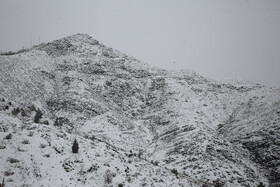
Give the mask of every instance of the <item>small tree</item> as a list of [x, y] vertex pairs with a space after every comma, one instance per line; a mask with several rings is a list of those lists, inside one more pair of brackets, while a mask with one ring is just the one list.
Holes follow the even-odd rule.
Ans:
[[4, 178], [3, 177], [2, 184], [0, 182], [0, 187], [4, 187], [5, 186], [4, 182]]
[[42, 113], [39, 109], [37, 110], [36, 111], [36, 115], [35, 113], [34, 121], [35, 123], [39, 123], [39, 121], [42, 117], [43, 114]]
[[265, 187], [265, 185], [261, 182], [260, 182], [257, 187]]
[[75, 137], [72, 147], [72, 152], [74, 153], [78, 153], [79, 147], [79, 145]]

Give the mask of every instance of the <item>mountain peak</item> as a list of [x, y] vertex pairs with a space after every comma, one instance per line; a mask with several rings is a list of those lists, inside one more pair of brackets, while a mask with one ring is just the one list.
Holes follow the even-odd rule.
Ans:
[[73, 35], [60, 39], [61, 40], [69, 40], [82, 43], [89, 43], [98, 44], [99, 42], [91, 37], [90, 35], [86, 34], [84, 34], [78, 33]]
[[97, 45], [100, 43], [98, 41], [94, 39], [90, 36], [86, 34], [82, 34], [78, 33], [73, 35], [56, 40], [53, 41], [45, 44], [42, 44], [36, 47], [35, 49], [44, 51], [48, 54], [52, 56], [61, 56], [66, 55], [70, 53], [81, 53], [85, 52], [86, 47], [88, 49], [89, 47], [87, 46], [92, 46]]

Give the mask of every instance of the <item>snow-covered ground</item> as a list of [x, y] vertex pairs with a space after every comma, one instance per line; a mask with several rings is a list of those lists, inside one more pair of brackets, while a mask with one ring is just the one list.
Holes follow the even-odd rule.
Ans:
[[[211, 186], [221, 184], [225, 186], [257, 186], [260, 182], [272, 186], [279, 185], [280, 144], [279, 140], [280, 122], [280, 90], [238, 80], [217, 81], [205, 78], [191, 71], [174, 72], [150, 67], [146, 64], [106, 46], [84, 34], [79, 34], [37, 46], [27, 52], [9, 56], [0, 56], [0, 173], [7, 186], [204, 186]], [[72, 153], [71, 147], [75, 137], [79, 144], [79, 153]], [[38, 112], [42, 111], [42, 117], [35, 123], [34, 118]]]

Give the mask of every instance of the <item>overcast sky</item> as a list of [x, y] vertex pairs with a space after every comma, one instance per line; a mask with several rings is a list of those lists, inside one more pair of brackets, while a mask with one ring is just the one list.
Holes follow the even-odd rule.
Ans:
[[280, 87], [280, 0], [145, 0], [33, 0], [0, 0], [0, 51], [7, 51], [30, 47], [30, 39], [33, 45], [39, 42], [47, 42], [77, 33], [85, 33], [105, 44], [129, 55], [155, 66], [167, 69], [192, 69], [200, 74], [214, 79], [233, 78], [238, 78], [267, 85]]

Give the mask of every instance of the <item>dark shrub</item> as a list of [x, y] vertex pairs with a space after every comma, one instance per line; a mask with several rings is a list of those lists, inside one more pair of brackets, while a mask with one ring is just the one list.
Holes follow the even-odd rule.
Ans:
[[21, 142], [23, 143], [21, 144], [29, 144], [31, 143], [27, 140], [25, 140]]
[[43, 114], [42, 113], [39, 109], [37, 110], [36, 111], [36, 115], [35, 113], [34, 121], [35, 123], [39, 123], [39, 121], [42, 117]]
[[34, 105], [33, 104], [28, 107], [30, 110], [31, 111], [35, 111], [36, 109]]
[[213, 180], [214, 187], [223, 187], [224, 186], [222, 182], [218, 179], [217, 178], [214, 182]]
[[14, 158], [8, 158], [7, 161], [11, 163], [18, 163], [20, 161]]
[[174, 168], [170, 171], [177, 177], [178, 177], [178, 173], [177, 169]]
[[43, 144], [40, 144], [40, 148], [44, 148], [48, 145]]
[[261, 182], [256, 186], [259, 187], [265, 187], [265, 185]]
[[14, 172], [10, 171], [5, 171], [4, 174], [6, 176], [10, 176], [14, 174]]
[[60, 117], [56, 118], [56, 119], [54, 123], [54, 127], [55, 126], [61, 127], [64, 123], [65, 124], [69, 123], [69, 119], [63, 117]]
[[12, 110], [12, 114], [15, 115], [17, 115], [20, 111], [20, 109], [18, 108], [16, 108]]
[[0, 187], [4, 187], [5, 186], [4, 181], [4, 177], [1, 184], [0, 182]]
[[12, 134], [10, 132], [5, 138], [5, 139], [9, 139], [8, 140], [12, 138]]
[[21, 116], [26, 116], [26, 112], [22, 109], [21, 110]]
[[115, 175], [117, 174], [113, 173], [108, 169], [105, 171], [104, 180], [106, 184], [108, 184], [112, 183], [113, 177], [117, 176]]
[[78, 153], [79, 147], [79, 145], [75, 137], [72, 147], [72, 153]]

